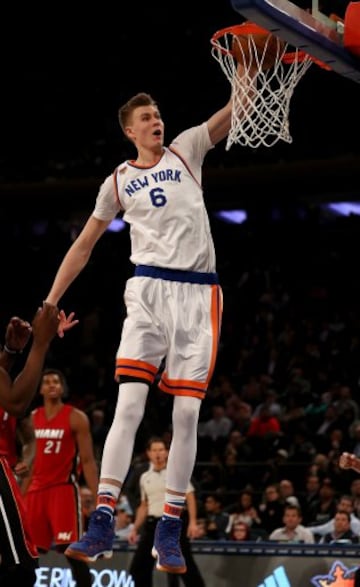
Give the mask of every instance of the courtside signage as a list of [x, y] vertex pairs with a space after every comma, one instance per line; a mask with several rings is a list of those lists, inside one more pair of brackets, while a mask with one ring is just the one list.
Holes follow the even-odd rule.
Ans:
[[[72, 577], [71, 569], [63, 567], [40, 566], [36, 571], [37, 577], [36, 582], [34, 587], [76, 587], [76, 583]], [[92, 568], [90, 570], [92, 577], [92, 587], [135, 587], [135, 585], [131, 575], [127, 574], [125, 570], [120, 571], [116, 569], [105, 569], [97, 570]]]

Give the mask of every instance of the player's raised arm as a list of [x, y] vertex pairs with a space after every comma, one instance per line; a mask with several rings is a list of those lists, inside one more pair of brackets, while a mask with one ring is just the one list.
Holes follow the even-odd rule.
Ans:
[[[31, 347], [23, 369], [13, 382], [4, 367], [0, 368], [0, 404], [8, 413], [17, 417], [23, 414], [36, 392], [44, 362], [50, 343], [56, 334], [59, 326], [59, 311], [57, 307], [44, 303], [42, 308], [39, 308], [32, 322], [32, 332], [33, 338]], [[22, 349], [10, 349], [5, 345], [2, 352], [13, 356], [16, 351]]]
[[92, 215], [88, 219], [82, 230], [65, 255], [56, 274], [55, 278], [46, 300], [49, 304], [57, 304], [70, 285], [80, 273], [86, 265], [91, 255], [93, 248], [100, 237], [105, 231], [110, 222], [99, 220]]
[[[225, 106], [211, 116], [207, 122], [210, 139], [213, 145], [215, 145], [219, 142], [227, 137], [231, 127], [231, 120], [233, 108], [233, 95]], [[255, 67], [251, 69], [248, 76], [244, 76], [244, 66], [240, 63], [238, 63], [237, 67], [239, 74], [244, 81], [241, 90], [241, 95], [239, 94], [238, 99], [243, 102], [243, 111], [248, 113], [250, 115], [253, 104], [253, 97], [256, 91], [256, 82], [253, 83], [257, 71]]]

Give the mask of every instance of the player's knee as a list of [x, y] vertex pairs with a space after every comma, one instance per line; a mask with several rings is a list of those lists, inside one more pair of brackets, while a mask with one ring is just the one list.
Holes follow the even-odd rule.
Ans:
[[120, 387], [120, 392], [117, 407], [115, 412], [114, 421], [118, 425], [122, 423], [126, 424], [128, 426], [137, 426], [143, 418], [148, 390], [148, 385], [140, 382], [133, 382], [135, 383], [122, 385]]
[[176, 397], [174, 403], [173, 419], [175, 424], [183, 429], [190, 430], [197, 426], [199, 415], [200, 405], [200, 401], [198, 398], [188, 397]]

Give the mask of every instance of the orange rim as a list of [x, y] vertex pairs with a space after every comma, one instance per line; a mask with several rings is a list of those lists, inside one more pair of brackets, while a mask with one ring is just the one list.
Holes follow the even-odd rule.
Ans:
[[309, 58], [316, 64], [322, 68], [326, 70], [332, 70], [332, 69], [329, 65], [322, 61], [303, 51], [299, 50], [297, 52], [289, 52], [285, 54], [284, 55], [282, 59], [283, 63], [289, 64], [295, 61], [296, 58], [298, 62], [301, 62], [305, 60], [305, 58]]
[[[214, 33], [210, 40], [211, 44], [223, 54], [231, 54], [234, 58], [234, 52], [230, 49], [223, 47], [218, 43], [219, 39], [226, 36], [227, 34], [249, 36], [253, 34], [274, 34], [269, 31], [252, 22], [245, 22], [239, 25], [234, 25], [221, 29]], [[281, 60], [286, 64], [292, 64], [296, 58], [298, 62], [303, 62], [306, 58], [310, 57], [311, 60], [319, 66], [326, 70], [331, 70], [332, 68], [324, 62], [299, 49], [297, 52], [288, 52], [284, 54]]]
[[[217, 42], [221, 37], [223, 37], [227, 34], [232, 34], [235, 36], [240, 35], [263, 34], [271, 34], [269, 31], [261, 27], [255, 23], [250, 22], [246, 22], [239, 25], [234, 25], [218, 30], [220, 31], [215, 32], [211, 39], [211, 43], [217, 47], [218, 47]], [[225, 48], [223, 53], [229, 53]]]

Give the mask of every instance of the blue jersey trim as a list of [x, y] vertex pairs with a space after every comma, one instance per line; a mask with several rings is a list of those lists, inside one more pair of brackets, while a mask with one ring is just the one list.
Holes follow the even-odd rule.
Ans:
[[138, 265], [135, 269], [134, 276], [143, 276], [165, 280], [210, 285], [219, 285], [218, 273], [213, 273], [190, 271], [185, 271], [173, 269], [165, 269], [157, 267], [145, 265]]

